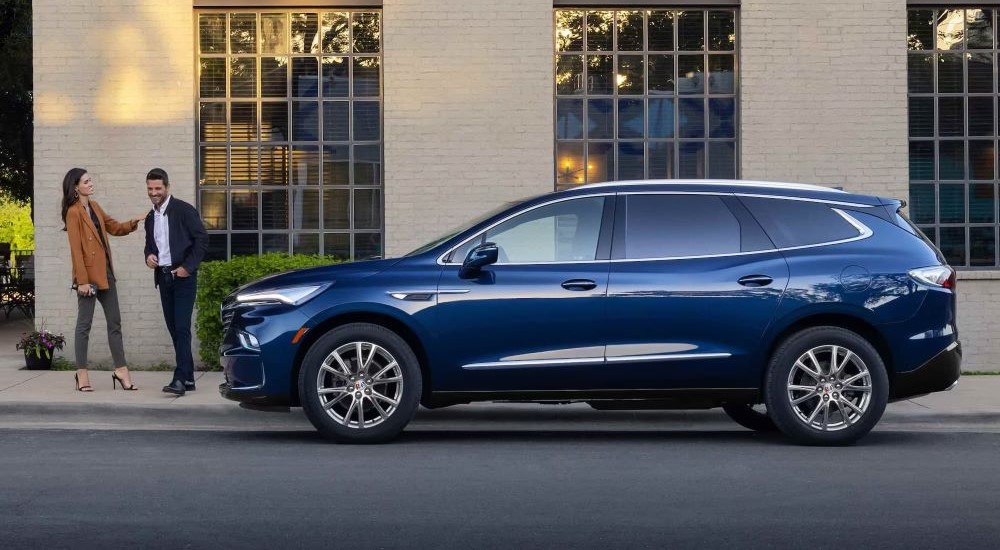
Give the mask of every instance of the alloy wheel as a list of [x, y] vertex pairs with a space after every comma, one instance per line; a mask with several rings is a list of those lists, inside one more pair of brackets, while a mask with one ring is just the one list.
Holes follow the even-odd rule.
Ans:
[[326, 356], [317, 372], [316, 389], [322, 410], [337, 423], [349, 428], [362, 429], [374, 427], [385, 421], [398, 409], [403, 393], [403, 370], [394, 356], [385, 348], [367, 341], [354, 341], [339, 346]]
[[820, 431], [838, 431], [848, 428], [861, 420], [871, 405], [872, 391], [872, 375], [862, 358], [846, 347], [834, 345], [821, 345], [808, 350], [796, 360], [788, 375], [786, 387], [787, 398], [796, 417], [805, 425]]

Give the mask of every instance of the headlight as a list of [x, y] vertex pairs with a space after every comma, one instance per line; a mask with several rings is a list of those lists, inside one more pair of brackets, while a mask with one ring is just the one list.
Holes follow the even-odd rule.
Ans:
[[289, 305], [300, 305], [311, 299], [331, 285], [323, 284], [321, 285], [314, 285], [287, 287], [265, 290], [261, 291], [241, 293], [236, 296], [236, 301], [241, 304], [256, 303], [266, 304], [269, 303], [274, 304], [281, 303]]

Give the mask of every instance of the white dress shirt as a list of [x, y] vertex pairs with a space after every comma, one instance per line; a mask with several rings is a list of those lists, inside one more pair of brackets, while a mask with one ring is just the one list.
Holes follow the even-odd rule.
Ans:
[[171, 197], [168, 195], [159, 208], [154, 208], [154, 238], [158, 253], [158, 266], [170, 266], [173, 264], [169, 243], [169, 232], [168, 217], [166, 214], [166, 209]]

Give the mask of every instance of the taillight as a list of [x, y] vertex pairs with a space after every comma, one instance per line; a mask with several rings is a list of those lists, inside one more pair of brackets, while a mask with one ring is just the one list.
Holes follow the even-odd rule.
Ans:
[[949, 289], [955, 289], [956, 285], [956, 272], [950, 267], [945, 265], [935, 266], [915, 269], [908, 272], [911, 277], [917, 281], [930, 286], [934, 286]]

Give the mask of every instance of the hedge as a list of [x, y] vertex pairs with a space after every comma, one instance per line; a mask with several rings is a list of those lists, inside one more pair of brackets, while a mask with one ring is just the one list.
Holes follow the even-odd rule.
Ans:
[[244, 284], [268, 275], [304, 268], [326, 265], [343, 261], [332, 257], [311, 255], [291, 255], [280, 253], [269, 253], [259, 256], [249, 256], [237, 257], [227, 261], [208, 261], [201, 264], [198, 271], [198, 285], [196, 301], [197, 313], [195, 322], [196, 332], [200, 342], [199, 355], [206, 368], [220, 370], [218, 351], [223, 337], [220, 310], [223, 299], [234, 290]]

